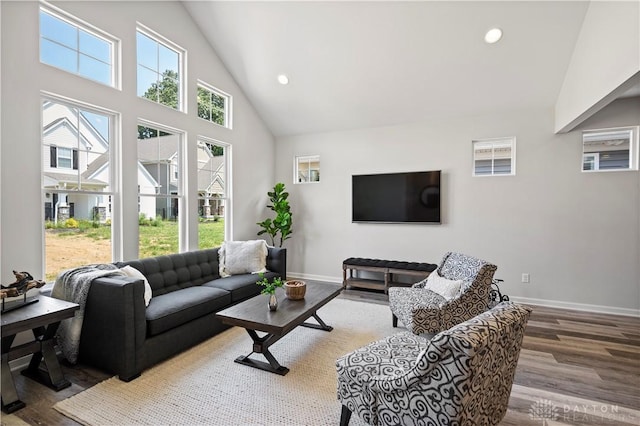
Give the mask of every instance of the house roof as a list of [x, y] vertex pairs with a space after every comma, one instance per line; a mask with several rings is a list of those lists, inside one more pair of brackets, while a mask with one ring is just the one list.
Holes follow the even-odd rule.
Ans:
[[168, 135], [147, 139], [138, 139], [138, 156], [140, 161], [144, 163], [149, 162], [168, 162], [177, 155], [177, 150], [179, 146], [179, 135]]
[[66, 184], [66, 188], [72, 189], [77, 187], [79, 179], [82, 186], [93, 186], [101, 189], [109, 185], [108, 183], [98, 179], [91, 179], [84, 176], [84, 174], [78, 176], [78, 174], [61, 173], [55, 172], [45, 172], [44, 175], [48, 183], [44, 183], [46, 188], [54, 189], [62, 189]]

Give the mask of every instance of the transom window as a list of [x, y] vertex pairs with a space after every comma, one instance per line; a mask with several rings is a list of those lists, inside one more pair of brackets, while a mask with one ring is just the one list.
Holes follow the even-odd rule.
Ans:
[[176, 45], [147, 29], [139, 27], [137, 31], [137, 95], [169, 107], [183, 111], [183, 106], [182, 65], [186, 52]]
[[57, 12], [43, 6], [40, 10], [40, 61], [44, 63], [101, 83], [114, 87], [116, 86], [115, 65], [114, 67], [116, 40], [112, 36], [86, 24], [82, 23], [70, 15]]
[[299, 156], [294, 158], [294, 183], [307, 183], [320, 182], [320, 155], [312, 155], [310, 156]]
[[204, 119], [225, 127], [231, 128], [231, 122], [230, 118], [231, 114], [231, 96], [202, 82], [198, 82], [198, 94], [197, 98], [198, 106], [198, 116]]
[[597, 171], [634, 170], [638, 170], [638, 127], [628, 127], [622, 128], [583, 131], [583, 144], [582, 171], [586, 172]]
[[501, 138], [477, 140], [472, 141], [473, 149], [473, 176], [480, 176], [509, 175], [515, 175], [515, 137]]

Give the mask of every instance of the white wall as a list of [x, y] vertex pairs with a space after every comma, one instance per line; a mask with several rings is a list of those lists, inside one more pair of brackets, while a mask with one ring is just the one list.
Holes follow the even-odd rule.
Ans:
[[627, 90], [633, 84], [640, 84], [640, 1], [591, 1], [584, 20], [555, 108], [555, 129], [559, 132], [568, 131], [610, 102], [623, 91]]
[[[532, 302], [637, 315], [640, 307], [640, 174], [636, 171], [586, 174], [581, 172], [581, 131], [554, 135], [552, 110], [511, 111], [507, 114], [466, 117], [381, 128], [287, 137], [278, 140], [276, 178], [288, 184], [294, 218], [294, 236], [284, 244], [289, 248], [288, 266], [291, 275], [340, 281], [342, 276], [341, 261], [352, 256], [438, 263], [446, 251], [459, 251], [483, 258], [498, 265], [497, 277], [504, 279], [503, 291], [508, 295]], [[351, 224], [351, 174], [413, 171], [442, 170], [443, 223], [439, 225], [391, 224]], [[472, 178], [471, 139], [514, 136], [517, 140], [517, 176]], [[584, 128], [640, 124], [640, 97], [613, 104], [584, 124]], [[320, 154], [322, 179], [319, 184], [293, 185], [291, 166], [294, 156]], [[530, 273], [531, 282], [525, 285], [520, 282], [522, 273]]]
[[[43, 204], [41, 187], [40, 92], [46, 91], [110, 109], [121, 114], [123, 173], [122, 203], [124, 212], [122, 253], [124, 259], [137, 258], [137, 206], [136, 129], [138, 117], [187, 131], [187, 157], [190, 165], [196, 163], [196, 136], [201, 135], [232, 144], [233, 196], [233, 237], [237, 239], [255, 238], [257, 230], [256, 224], [264, 213], [267, 192], [273, 183], [274, 139], [210, 46], [195, 27], [180, 2], [55, 2], [57, 6], [111, 34], [122, 41], [123, 90], [113, 89], [39, 63], [38, 1], [2, 2], [1, 6], [2, 68], [1, 119], [1, 242], [0, 280], [4, 283], [13, 281], [11, 269], [28, 270], [35, 276], [43, 276]], [[136, 97], [136, 24], [137, 20], [187, 50], [188, 110], [187, 115]], [[196, 79], [202, 79], [233, 96], [233, 131], [196, 118]], [[197, 248], [197, 218], [195, 214], [187, 227], [190, 248]], [[196, 195], [196, 166], [189, 168], [187, 179], [189, 195]], [[197, 201], [194, 196], [187, 207], [193, 212], [197, 211]]]

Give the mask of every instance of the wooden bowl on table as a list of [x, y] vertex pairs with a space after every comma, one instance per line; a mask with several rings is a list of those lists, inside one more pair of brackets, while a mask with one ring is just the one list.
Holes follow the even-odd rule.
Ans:
[[301, 280], [287, 280], [284, 285], [286, 297], [291, 300], [303, 300], [306, 292], [306, 283]]

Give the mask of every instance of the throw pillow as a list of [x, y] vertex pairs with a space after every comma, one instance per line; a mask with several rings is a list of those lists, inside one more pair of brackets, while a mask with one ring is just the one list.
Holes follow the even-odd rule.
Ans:
[[462, 280], [450, 280], [445, 278], [438, 275], [437, 271], [433, 271], [428, 277], [425, 287], [426, 288], [440, 295], [446, 299], [451, 300], [459, 294], [461, 286], [463, 282]]
[[130, 265], [126, 265], [120, 269], [125, 275], [130, 277], [142, 279], [144, 282], [145, 287], [144, 298], [145, 302], [145, 306], [148, 306], [152, 297], [152, 290], [149, 283], [147, 279], [140, 271]]
[[250, 240], [248, 241], [234, 241], [224, 242], [219, 250], [219, 256], [220, 276], [223, 277], [240, 274], [266, 272], [266, 261], [268, 250], [265, 240]]

